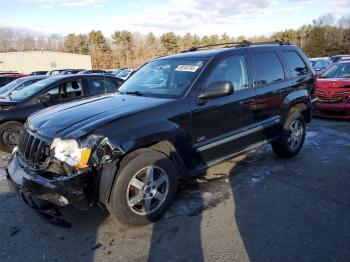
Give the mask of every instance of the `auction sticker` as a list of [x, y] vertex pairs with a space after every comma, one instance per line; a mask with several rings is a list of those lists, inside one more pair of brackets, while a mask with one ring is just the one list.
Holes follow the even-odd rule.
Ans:
[[177, 71], [193, 72], [197, 72], [195, 71], [200, 67], [197, 65], [178, 65], [176, 69], [174, 70]]

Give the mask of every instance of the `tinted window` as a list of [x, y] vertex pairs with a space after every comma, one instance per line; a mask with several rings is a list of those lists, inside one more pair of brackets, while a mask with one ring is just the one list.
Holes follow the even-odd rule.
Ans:
[[[293, 51], [283, 51], [284, 56], [291, 71], [291, 74], [293, 78], [306, 75], [308, 73], [308, 69], [306, 65], [297, 53]], [[323, 66], [321, 65], [317, 66], [313, 66], [316, 68], [318, 67], [320, 68]]]
[[0, 86], [3, 86], [7, 84], [7, 79], [5, 78], [0, 78]]
[[89, 90], [91, 95], [104, 94], [102, 93], [114, 92], [116, 91], [116, 87], [113, 82], [107, 79], [97, 78], [92, 78], [87, 80], [88, 82]]
[[223, 61], [219, 63], [213, 71], [208, 80], [208, 85], [215, 82], [228, 81], [233, 84], [235, 90], [243, 89], [248, 87], [248, 80], [245, 59], [243, 56], [237, 56]]
[[252, 55], [253, 63], [254, 63], [256, 76], [255, 77], [255, 86], [263, 86], [268, 84], [272, 84], [279, 81], [284, 80], [284, 73], [282, 65], [277, 55], [276, 54], [271, 52], [272, 53], [264, 53], [256, 54]]

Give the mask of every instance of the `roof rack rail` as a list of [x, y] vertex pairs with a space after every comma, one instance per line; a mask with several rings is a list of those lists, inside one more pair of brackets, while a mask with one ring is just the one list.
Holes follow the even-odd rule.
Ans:
[[256, 42], [249, 42], [248, 40], [244, 40], [240, 42], [230, 42], [226, 43], [214, 44], [196, 47], [192, 47], [187, 50], [180, 51], [182, 52], [180, 53], [192, 52], [200, 50], [207, 49], [210, 47], [224, 46], [223, 47], [223, 48], [242, 47], [246, 47], [260, 45], [291, 45], [289, 44], [291, 43], [278, 40], [274, 41]]

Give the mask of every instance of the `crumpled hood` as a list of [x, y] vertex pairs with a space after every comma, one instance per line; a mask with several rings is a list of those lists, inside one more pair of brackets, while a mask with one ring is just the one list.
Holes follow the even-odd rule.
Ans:
[[149, 108], [164, 104], [170, 101], [170, 99], [162, 99], [129, 95], [115, 94], [80, 100], [50, 107], [40, 111], [28, 118], [27, 123], [28, 128], [42, 136], [50, 138], [60, 137], [61, 138], [78, 138], [107, 123]]

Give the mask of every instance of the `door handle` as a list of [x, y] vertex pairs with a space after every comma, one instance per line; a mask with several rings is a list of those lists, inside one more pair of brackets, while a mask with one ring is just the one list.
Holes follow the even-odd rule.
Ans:
[[248, 98], [250, 99], [246, 99], [239, 102], [240, 105], [245, 105], [253, 103], [255, 100], [254, 98]]

